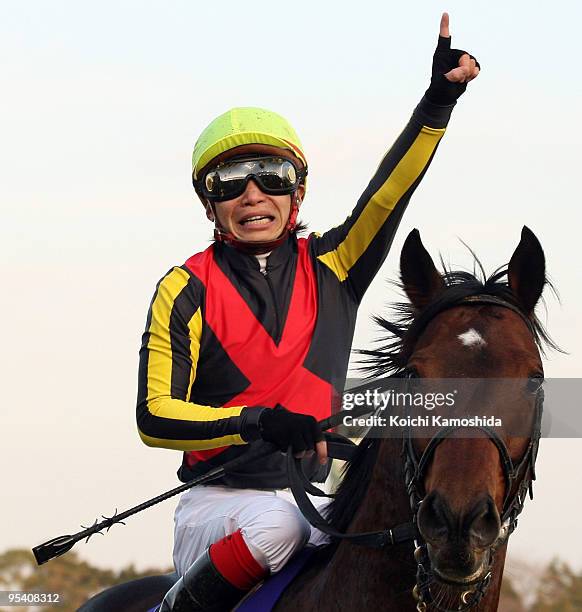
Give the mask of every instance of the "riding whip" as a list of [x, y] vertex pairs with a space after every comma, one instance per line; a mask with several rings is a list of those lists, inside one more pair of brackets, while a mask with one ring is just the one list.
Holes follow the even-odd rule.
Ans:
[[[206, 473], [162, 494], [118, 514], [117, 510], [111, 517], [102, 516], [104, 520], [97, 522], [75, 534], [59, 536], [31, 549], [39, 566], [52, 559], [62, 555], [68, 551], [79, 541], [83, 539], [89, 540], [91, 536], [97, 533], [102, 533], [105, 528], [107, 533], [113, 525], [117, 523], [126, 524], [122, 521], [127, 518], [193, 487], [205, 484], [224, 476], [226, 472], [265, 457], [279, 451], [278, 447], [271, 443], [263, 442], [259, 444], [253, 444], [246, 453], [218, 467], [212, 468]], [[319, 422], [320, 430], [325, 431], [340, 424], [347, 414], [355, 417], [360, 416], [373, 412], [373, 408], [365, 407], [347, 411], [341, 411]]]

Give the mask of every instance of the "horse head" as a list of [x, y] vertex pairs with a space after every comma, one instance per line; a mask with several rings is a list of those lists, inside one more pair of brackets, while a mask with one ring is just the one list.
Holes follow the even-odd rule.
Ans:
[[[546, 282], [544, 253], [535, 235], [526, 227], [507, 268], [482, 283], [469, 273], [438, 272], [431, 257], [424, 247], [417, 229], [410, 233], [403, 247], [400, 263], [402, 286], [410, 302], [412, 323], [403, 336], [400, 353], [401, 365], [409, 376], [424, 379], [480, 379], [483, 391], [472, 396], [470, 406], [461, 406], [460, 410], [476, 410], [481, 403], [493, 414], [503, 412], [505, 422], [518, 419], [522, 430], [514, 436], [515, 427], [472, 429], [469, 436], [466, 428], [451, 429], [441, 439], [419, 438], [410, 441], [410, 452], [425, 465], [413, 486], [418, 488], [417, 527], [425, 543], [415, 554], [422, 565], [424, 554], [430, 582], [456, 587], [468, 586], [463, 601], [467, 604], [474, 595], [470, 585], [480, 585], [490, 572], [496, 548], [505, 542], [523, 505], [524, 487], [532, 482], [538, 434], [534, 433], [541, 417], [540, 388], [544, 375], [538, 346], [540, 338], [548, 339], [533, 312]], [[516, 382], [509, 397], [506, 386], [496, 382], [505, 380]], [[432, 598], [421, 593], [420, 600]]]

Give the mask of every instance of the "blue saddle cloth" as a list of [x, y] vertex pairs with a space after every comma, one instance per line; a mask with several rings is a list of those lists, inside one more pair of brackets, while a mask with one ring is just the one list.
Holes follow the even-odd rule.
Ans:
[[273, 608], [286, 588], [307, 564], [318, 547], [307, 547], [298, 553], [277, 573], [271, 576], [263, 582], [259, 589], [253, 592], [243, 600], [241, 604], [236, 608], [236, 612], [270, 612]]
[[[272, 610], [286, 588], [307, 564], [318, 547], [307, 547], [298, 553], [277, 573], [271, 576], [264, 581], [259, 588], [248, 595], [239, 605], [236, 609], [236, 612], [269, 612]], [[146, 612], [158, 612], [160, 605], [159, 605]]]

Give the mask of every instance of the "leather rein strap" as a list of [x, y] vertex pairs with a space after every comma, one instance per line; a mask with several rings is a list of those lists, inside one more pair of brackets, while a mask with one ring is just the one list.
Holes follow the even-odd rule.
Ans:
[[[381, 549], [387, 546], [414, 540], [417, 536], [417, 530], [412, 522], [401, 524], [389, 529], [381, 531], [358, 533], [353, 534], [340, 532], [333, 528], [321, 514], [308, 497], [308, 493], [317, 496], [334, 497], [326, 494], [309, 482], [302, 469], [301, 460], [294, 457], [291, 448], [287, 453], [287, 468], [290, 487], [297, 504], [303, 515], [311, 525], [335, 539], [347, 540], [353, 543], [367, 547]], [[350, 460], [357, 446], [348, 439], [338, 435], [329, 433], [325, 435], [327, 443], [329, 457], [345, 460]]]

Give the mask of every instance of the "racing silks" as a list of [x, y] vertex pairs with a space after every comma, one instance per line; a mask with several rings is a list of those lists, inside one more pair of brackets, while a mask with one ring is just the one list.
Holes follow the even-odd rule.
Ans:
[[[259, 437], [257, 406], [273, 407], [278, 403], [290, 410], [315, 416], [318, 420], [329, 416], [343, 390], [359, 302], [387, 255], [406, 206], [427, 169], [443, 135], [453, 106], [440, 108], [423, 98], [403, 132], [387, 153], [347, 221], [321, 235], [312, 234], [306, 239], [293, 235], [267, 257], [267, 275], [261, 273], [257, 259], [223, 243], [216, 243], [169, 271], [159, 282], [149, 311], [140, 356], [137, 420], [141, 439], [149, 445], [186, 451], [179, 475], [182, 481], [240, 454], [247, 442]], [[219, 482], [233, 487], [278, 488], [287, 486], [282, 455], [275, 455], [225, 477]], [[313, 459], [306, 470], [313, 481], [325, 478], [326, 471]]]

